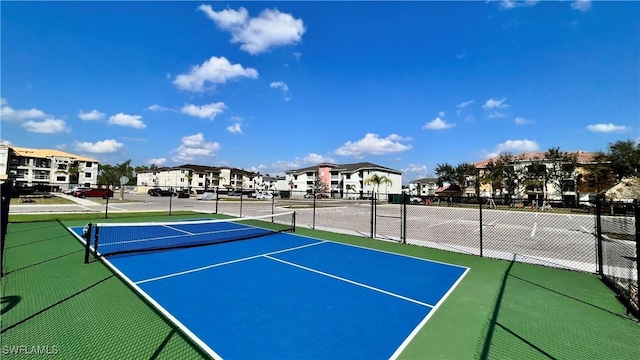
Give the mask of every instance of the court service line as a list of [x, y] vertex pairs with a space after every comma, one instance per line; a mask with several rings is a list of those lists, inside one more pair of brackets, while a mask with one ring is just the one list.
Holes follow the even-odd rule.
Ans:
[[147, 279], [135, 282], [133, 284], [141, 284], [154, 281], [178, 276], [192, 273], [213, 268], [231, 264], [241, 262], [258, 258], [265, 256], [281, 253], [304, 248], [321, 244], [328, 241], [321, 241], [319, 242], [313, 243], [290, 248], [284, 249], [263, 254], [260, 254], [243, 258], [223, 262], [183, 271], [169, 274], [157, 277]]
[[162, 225], [163, 227], [180, 232], [182, 232], [189, 235], [194, 235], [194, 233], [190, 232], [167, 225]]
[[351, 280], [331, 274], [318, 270], [284, 260], [273, 257], [268, 254], [262, 256], [269, 259], [315, 273], [358, 286], [362, 287], [391, 296], [420, 305], [431, 308], [435, 306], [413, 299], [397, 294], [384, 290]]

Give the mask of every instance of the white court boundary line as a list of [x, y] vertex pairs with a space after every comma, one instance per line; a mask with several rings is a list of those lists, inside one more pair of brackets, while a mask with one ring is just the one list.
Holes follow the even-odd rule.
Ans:
[[371, 290], [404, 300], [423, 306], [431, 308], [434, 308], [434, 305], [429, 304], [407, 297], [391, 292], [362, 283], [352, 280], [328, 273], [291, 262], [273, 257], [269, 255], [263, 255], [263, 257], [295, 267], [331, 278], [345, 282]]
[[419, 324], [413, 330], [395, 351], [390, 358], [390, 360], [395, 360], [405, 349], [422, 329], [426, 324], [431, 317], [435, 314], [438, 309], [450, 295], [470, 270], [468, 267], [463, 273], [438, 302]]
[[[99, 257], [100, 261], [104, 264], [129, 286], [164, 316], [177, 327], [192, 341], [202, 350], [214, 359], [218, 360], [224, 359], [212, 349], [203, 341], [191, 331], [175, 317], [155, 300], [137, 285], [107, 259], [103, 257]], [[82, 244], [86, 246], [85, 240], [76, 233], [69, 227], [67, 227], [68, 231], [72, 233]]]
[[[421, 331], [431, 317], [435, 314], [438, 309], [450, 295], [464, 278], [471, 268], [464, 266], [400, 253], [358, 245], [322, 239], [322, 241], [311, 244], [304, 245], [304, 247], [326, 243], [352, 247], [370, 251], [383, 253], [395, 256], [399, 256], [421, 261], [465, 269], [463, 273], [454, 283], [440, 300], [429, 312], [424, 318], [405, 339], [391, 356], [389, 360], [395, 360], [411, 342], [416, 335]], [[206, 352], [217, 360], [223, 359], [209, 347], [185, 326], [178, 320], [155, 301], [138, 286], [122, 273], [104, 257], [99, 257], [105, 264], [121, 276], [123, 280], [129, 284], [171, 321]], [[282, 234], [314, 240], [320, 240], [320, 238], [292, 233], [284, 233]], [[84, 240], [69, 228], [67, 229], [84, 244]], [[278, 251], [285, 252], [294, 248]], [[267, 255], [268, 254], [261, 254], [256, 257]], [[450, 222], [461, 220], [457, 219]]]

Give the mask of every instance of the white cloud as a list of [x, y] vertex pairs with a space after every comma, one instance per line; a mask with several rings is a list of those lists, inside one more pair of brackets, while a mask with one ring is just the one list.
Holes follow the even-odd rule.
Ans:
[[537, 142], [526, 139], [522, 140], [508, 140], [503, 143], [498, 144], [495, 148], [493, 152], [485, 152], [487, 157], [495, 157], [503, 153], [509, 153], [516, 154], [526, 152], [531, 152], [539, 150], [539, 146]]
[[588, 125], [587, 128], [589, 131], [596, 132], [608, 133], [613, 132], [622, 132], [628, 130], [626, 126], [617, 125], [611, 124], [613, 123], [610, 123], [606, 124], [598, 124]]
[[181, 146], [172, 151], [177, 154], [171, 158], [176, 162], [190, 162], [199, 157], [209, 157], [213, 156], [215, 152], [221, 148], [220, 144], [216, 142], [206, 142], [202, 133], [198, 133], [193, 135], [183, 137]]
[[248, 52], [253, 55], [268, 51], [272, 47], [299, 43], [306, 30], [303, 20], [294, 18], [291, 14], [282, 13], [276, 9], [266, 9], [262, 11], [258, 17], [249, 18], [247, 10], [241, 7], [238, 11], [229, 9], [215, 12], [210, 5], [202, 5], [197, 8], [202, 11], [222, 29], [228, 31], [232, 34], [231, 43], [241, 43], [240, 49]]
[[534, 123], [534, 121], [529, 119], [522, 117], [519, 116], [514, 119], [515, 124], [521, 125]]
[[426, 165], [414, 164], [409, 164], [406, 168], [402, 169], [402, 171], [407, 178], [408, 179], [412, 178], [415, 179], [420, 178], [424, 178], [428, 176], [428, 170]]
[[142, 129], [146, 128], [146, 124], [141, 121], [142, 116], [138, 115], [130, 115], [122, 113], [117, 113], [119, 114], [114, 115], [109, 118], [109, 124], [135, 128]]
[[162, 166], [166, 164], [166, 158], [151, 158], [145, 163], [152, 165]]
[[571, 4], [571, 7], [576, 10], [583, 12], [585, 12], [591, 9], [591, 0], [577, 0]]
[[461, 103], [455, 106], [458, 107], [456, 108], [462, 109], [467, 107], [473, 104], [474, 102], [474, 100], [470, 100]]
[[1, 145], [5, 145], [10, 146], [12, 144], [11, 141], [4, 139], [0, 139], [0, 143]]
[[444, 118], [446, 113], [444, 112], [446, 111], [441, 111], [438, 113], [439, 117]]
[[335, 151], [336, 155], [361, 157], [366, 154], [380, 155], [390, 153], [406, 151], [412, 148], [411, 145], [407, 145], [403, 144], [398, 141], [398, 135], [393, 134], [386, 138], [380, 138], [377, 134], [367, 133], [364, 138], [354, 142], [349, 141]]
[[99, 141], [95, 143], [85, 142], [75, 142], [75, 149], [81, 152], [86, 152], [90, 153], [101, 154], [114, 153], [119, 151], [124, 148], [123, 144], [113, 139], [109, 139], [107, 140]]
[[240, 77], [244, 77], [254, 79], [258, 78], [258, 71], [252, 68], [245, 68], [238, 64], [232, 64], [224, 57], [217, 57], [213, 56], [201, 65], [194, 65], [187, 74], [181, 74], [177, 76], [173, 83], [179, 88], [186, 91], [201, 92], [205, 91], [205, 83], [218, 84], [223, 84], [229, 81]]
[[502, 98], [501, 100], [490, 99], [486, 101], [482, 108], [485, 109], [486, 113], [489, 118], [502, 118], [508, 116], [497, 109], [502, 109], [507, 108], [511, 105], [506, 104], [506, 98]]
[[301, 52], [294, 52], [293, 55], [295, 58], [295, 59], [299, 61], [299, 59], [300, 59], [302, 55]]
[[228, 9], [222, 10], [217, 12], [213, 10], [211, 6], [202, 4], [197, 8], [202, 11], [222, 29], [227, 30], [232, 30], [240, 28], [245, 25], [248, 19], [248, 11], [242, 7], [238, 10]]
[[313, 153], [310, 153], [302, 159], [304, 163], [310, 164], [329, 163], [334, 163], [337, 161], [336, 160], [330, 157], [325, 156]]
[[235, 123], [226, 127], [227, 131], [231, 132], [232, 133], [242, 133], [241, 123]]
[[46, 119], [42, 120], [29, 120], [23, 123], [22, 122], [22, 127], [30, 132], [37, 133], [52, 134], [64, 132], [69, 132], [70, 130], [66, 125], [65, 120], [55, 119]]
[[509, 107], [509, 105], [505, 103], [507, 99], [505, 98], [500, 99], [502, 100], [497, 100], [491, 99], [487, 100], [483, 106], [482, 105], [483, 109], [488, 110], [492, 110], [496, 109]]
[[21, 121], [29, 119], [40, 119], [44, 118], [49, 117], [47, 114], [40, 110], [35, 108], [25, 110], [21, 109], [16, 110], [12, 108], [7, 105], [7, 100], [2, 97], [2, 101], [0, 105], [0, 120], [5, 121]]
[[147, 110], [152, 111], [170, 111], [173, 109], [169, 108], [156, 104], [149, 106], [145, 109]]
[[205, 105], [199, 106], [191, 104], [186, 104], [182, 107], [180, 111], [191, 116], [202, 118], [209, 118], [209, 120], [213, 120], [218, 115], [224, 112], [224, 109], [226, 109], [226, 105], [222, 102], [218, 102]]
[[78, 117], [83, 120], [88, 121], [95, 120], [99, 120], [104, 118], [105, 114], [100, 112], [96, 109], [95, 109], [90, 112], [86, 113], [81, 110], [80, 111]]
[[500, 4], [500, 8], [505, 9], [512, 9], [522, 7], [530, 7], [535, 5], [540, 1], [538, 0], [526, 0], [522, 1], [512, 0], [502, 0]]
[[450, 128], [455, 126], [455, 124], [448, 123], [440, 118], [441, 117], [436, 117], [435, 119], [431, 121], [424, 124], [422, 128], [423, 129], [436, 130], [440, 130]]
[[281, 89], [285, 97], [285, 101], [289, 101], [291, 98], [289, 91], [289, 89], [286, 83], [279, 81], [275, 82], [270, 83], [270, 88], [277, 89]]

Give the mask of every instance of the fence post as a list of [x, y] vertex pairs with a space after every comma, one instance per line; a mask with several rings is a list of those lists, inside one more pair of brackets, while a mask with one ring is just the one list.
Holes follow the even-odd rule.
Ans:
[[109, 218], [108, 217], [108, 211], [109, 201], [109, 197], [108, 195], [104, 197], [106, 199], [105, 212], [105, 219]]
[[241, 186], [240, 193], [240, 202], [239, 217], [242, 217], [243, 200], [243, 186]]
[[172, 215], [172, 204], [173, 192], [173, 188], [170, 188], [169, 191], [169, 215]]
[[372, 194], [371, 199], [371, 228], [370, 237], [373, 238], [375, 237], [375, 205], [374, 194]]
[[316, 203], [317, 205], [316, 198], [316, 194], [314, 190], [313, 197], [313, 207], [312, 224], [312, 229], [315, 229], [316, 215]]
[[636, 255], [636, 271], [637, 269], [636, 286], [637, 295], [640, 299], [640, 202], [636, 201], [634, 205], [635, 211], [635, 233]]
[[408, 194], [407, 193], [403, 193], [402, 199], [401, 212], [401, 242], [404, 244], [406, 244], [407, 218], [407, 204], [409, 200], [408, 198]]
[[602, 236], [601, 219], [601, 215], [602, 205], [600, 196], [596, 196], [596, 205], [595, 209], [596, 221], [596, 234], [597, 256], [597, 268], [596, 270], [598, 275], [603, 276], [603, 253]]
[[479, 226], [480, 246], [480, 257], [483, 257], [483, 218], [482, 203], [482, 199], [479, 195], [477, 198], [479, 206]]

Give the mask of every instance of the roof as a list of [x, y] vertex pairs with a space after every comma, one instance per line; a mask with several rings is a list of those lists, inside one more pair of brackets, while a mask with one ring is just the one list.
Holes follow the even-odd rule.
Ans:
[[[578, 164], [586, 164], [595, 162], [596, 153], [591, 152], [579, 151], [575, 151], [573, 152], [567, 152], [570, 154], [575, 154]], [[517, 161], [521, 161], [544, 160], [546, 152], [529, 152], [512, 156]], [[490, 161], [496, 162], [500, 158], [496, 156], [488, 159], [482, 160], [473, 164], [477, 168], [485, 168]]]
[[614, 200], [631, 200], [635, 199], [640, 200], [640, 178], [634, 177], [636, 178], [630, 178], [624, 179], [606, 191], [605, 196]]
[[420, 178], [422, 179], [418, 179], [408, 182], [411, 184], [429, 184], [436, 183], [437, 179], [438, 178]]
[[94, 162], [99, 163], [99, 161], [95, 159], [65, 152], [60, 150], [52, 149], [38, 149], [19, 147], [9, 146], [17, 155], [23, 157], [43, 158], [60, 157], [64, 157], [72, 159], [79, 161]]
[[319, 167], [330, 167], [334, 169], [339, 171], [352, 173], [357, 172], [361, 170], [372, 170], [372, 169], [385, 171], [391, 173], [402, 174], [402, 172], [400, 171], [382, 166], [368, 162], [358, 162], [360, 163], [341, 164], [321, 163], [314, 166], [291, 170], [286, 171], [286, 173], [302, 173], [310, 171], [317, 171]]

